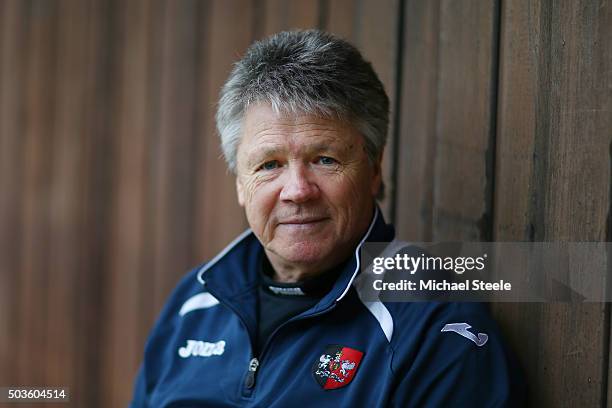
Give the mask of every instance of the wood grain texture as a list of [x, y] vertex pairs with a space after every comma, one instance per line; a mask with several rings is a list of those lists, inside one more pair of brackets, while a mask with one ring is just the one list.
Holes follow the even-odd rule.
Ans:
[[160, 67], [152, 85], [157, 86], [155, 103], [150, 118], [154, 124], [150, 131], [148, 158], [150, 185], [148, 215], [152, 234], [152, 253], [148, 259], [153, 262], [145, 266], [155, 281], [154, 293], [154, 310], [161, 310], [170, 292], [176, 285], [181, 276], [192, 266], [192, 229], [195, 193], [194, 184], [196, 177], [195, 171], [196, 107], [197, 55], [199, 44], [197, 37], [199, 1], [163, 2], [161, 8], [161, 20], [160, 41], [156, 44], [159, 48], [154, 57], [153, 64]]
[[[610, 181], [609, 148], [610, 144], [611, 98], [610, 50], [603, 45], [610, 37], [610, 9], [605, 3], [557, 3], [542, 1], [529, 3], [504, 3], [500, 62], [499, 122], [497, 137], [497, 153], [494, 234], [495, 240], [544, 241], [606, 241], [605, 225], [609, 204]], [[531, 389], [529, 406], [597, 406], [606, 400], [606, 380], [609, 322], [604, 305], [545, 304], [522, 304], [518, 305], [496, 305], [495, 311], [513, 345], [518, 349]]]
[[[528, 241], [532, 239], [532, 227], [529, 219], [530, 187], [533, 174], [533, 160], [536, 129], [536, 92], [538, 80], [537, 73], [540, 59], [533, 56], [540, 48], [540, 25], [533, 22], [539, 22], [540, 6], [535, 2], [529, 7], [509, 7], [505, 2], [502, 9], [502, 23], [500, 33], [500, 69], [498, 107], [498, 128], [496, 140], [496, 183], [493, 233], [495, 241]], [[525, 343], [523, 339], [538, 332], [542, 324], [543, 306], [534, 304], [493, 304], [493, 312], [503, 328], [505, 336], [514, 347], [521, 361], [527, 384], [537, 384], [540, 380], [534, 360], [542, 351], [539, 336], [533, 341]], [[546, 398], [536, 397], [548, 392], [536, 387], [528, 394], [531, 401], [539, 400], [543, 402]]]
[[49, 218], [48, 250], [45, 292], [44, 320], [45, 356], [45, 384], [70, 384], [74, 391], [74, 403], [83, 403], [83, 390], [77, 392], [77, 345], [79, 341], [87, 342], [90, 333], [79, 331], [77, 312], [88, 305], [77, 303], [79, 291], [88, 289], [86, 285], [78, 285], [91, 277], [90, 272], [83, 274], [86, 252], [91, 246], [84, 229], [87, 212], [85, 196], [88, 177], [86, 151], [91, 133], [84, 134], [86, 115], [85, 108], [87, 69], [88, 38], [86, 34], [88, 23], [88, 2], [62, 1], [53, 5], [58, 18], [52, 75], [45, 85], [54, 90], [50, 107], [52, 120], [45, 132], [51, 143], [46, 154], [52, 158], [49, 170], [49, 200], [46, 204]]
[[295, 29], [305, 29], [318, 27], [319, 21], [319, 1], [307, 0], [296, 0], [292, 1], [276, 0], [263, 0], [263, 8], [262, 12], [264, 19], [263, 30], [257, 30], [265, 37], [280, 31]]
[[[79, 173], [79, 196], [75, 198], [80, 204], [82, 213], [78, 231], [72, 239], [82, 244], [78, 268], [73, 275], [74, 292], [72, 302], [75, 324], [74, 336], [75, 376], [74, 389], [80, 391], [74, 396], [78, 406], [95, 406], [101, 403], [103, 393], [101, 386], [102, 371], [99, 354], [91, 352], [92, 348], [104, 354], [103, 336], [100, 332], [105, 327], [101, 322], [105, 318], [104, 301], [107, 294], [104, 284], [108, 275], [108, 244], [110, 240], [112, 175], [115, 163], [112, 153], [110, 130], [113, 84], [111, 51], [114, 28], [111, 17], [112, 4], [90, 0], [82, 6], [82, 21], [75, 25], [71, 34], [78, 38], [79, 32], [83, 34], [82, 44], [83, 72], [78, 92], [83, 118], [72, 139], [82, 141], [80, 164], [74, 171]], [[91, 317], [100, 315], [100, 320]]]
[[2, 366], [0, 373], [0, 383], [5, 384], [15, 383], [18, 369], [17, 353], [14, 345], [19, 344], [20, 338], [18, 332], [20, 305], [18, 296], [20, 284], [20, 241], [22, 210], [21, 192], [23, 180], [23, 166], [21, 162], [24, 147], [22, 135], [24, 124], [24, 95], [21, 91], [24, 81], [25, 49], [27, 26], [26, 11], [23, 3], [19, 0], [0, 2], [0, 90], [0, 165], [0, 334], [0, 359]]
[[356, 41], [359, 35], [358, 31], [360, 28], [357, 23], [360, 17], [361, 9], [360, 0], [332, 0], [334, 1], [329, 1], [325, 4], [327, 17], [324, 26], [320, 28], [333, 33], [352, 42]]
[[[387, 216], [394, 200], [399, 237], [411, 240], [610, 241], [612, 236], [612, 9], [608, 1], [558, 2], [539, 0], [529, 2], [323, 0], [193, 0], [178, 2], [163, 0], [106, 1], [96, 0], [7, 0], [0, 2], [0, 336], [0, 384], [66, 385], [72, 388], [74, 406], [99, 407], [127, 406], [147, 335], [170, 290], [189, 268], [212, 257], [248, 225], [237, 203], [233, 178], [225, 169], [214, 124], [214, 112], [220, 88], [234, 63], [254, 40], [283, 29], [321, 27], [352, 41], [373, 64], [387, 89], [400, 127], [390, 130], [399, 137], [388, 145], [384, 168], [390, 195], [383, 205]], [[493, 307], [504, 332], [520, 358], [530, 386], [530, 406], [612, 406], [609, 305], [578, 305], [502, 304]], [[394, 149], [398, 160], [389, 160]]]
[[154, 280], [146, 268], [146, 261], [153, 253], [150, 241], [151, 229], [147, 219], [150, 187], [149, 181], [148, 155], [153, 130], [152, 109], [153, 84], [151, 62], [156, 28], [155, 11], [148, 0], [128, 2], [126, 7], [114, 9], [110, 17], [113, 29], [111, 33], [114, 46], [109, 52], [109, 58], [113, 63], [108, 74], [113, 80], [114, 91], [111, 95], [109, 130], [110, 155], [114, 158], [115, 165], [112, 175], [112, 189], [109, 193], [110, 197], [109, 235], [104, 283], [103, 321], [102, 340], [101, 388], [99, 402], [100, 406], [125, 406], [131, 397], [132, 382], [142, 358], [146, 333], [151, 329], [155, 311], [153, 294]]
[[[58, 11], [56, 5], [37, 0], [26, 5], [28, 32], [25, 43], [26, 53], [24, 88], [24, 102], [23, 155], [20, 159], [23, 173], [21, 195], [22, 209], [20, 222], [20, 253], [18, 299], [19, 303], [18, 336], [23, 345], [15, 350], [18, 363], [15, 381], [20, 384], [46, 384], [47, 359], [39, 360], [39, 355], [47, 356], [48, 344], [37, 341], [46, 337], [47, 300], [55, 295], [47, 290], [51, 273], [49, 262], [50, 241], [52, 237], [50, 207], [53, 193], [51, 189], [53, 161], [55, 76], [57, 68], [57, 43]], [[39, 351], [32, 354], [31, 349], [36, 340]], [[68, 368], [66, 372], [70, 375], [72, 369]]]
[[397, 170], [398, 181], [397, 208], [398, 229], [401, 237], [413, 240], [485, 240], [489, 238], [491, 204], [493, 141], [492, 97], [495, 87], [497, 11], [497, 2], [409, 2], [406, 7], [404, 40], [406, 49], [403, 67], [402, 111]]
[[497, 2], [466, 2], [442, 1], [440, 9], [440, 27], [437, 118], [436, 127], [436, 149], [434, 171], [433, 212], [432, 240], [470, 240], [475, 241], [487, 239], [487, 219], [490, 215], [489, 179], [492, 175], [488, 167], [493, 153], [491, 113], [492, 106], [493, 78], [497, 40], [495, 36]]
[[436, 141], [438, 50], [439, 44], [439, 2], [423, 1], [410, 2], [406, 5], [404, 23], [404, 52], [402, 64], [403, 76], [403, 84], [401, 92], [400, 135], [397, 147], [397, 160], [396, 201], [397, 215], [396, 222], [397, 234], [402, 239], [416, 241], [430, 241], [432, 237], [432, 217], [435, 155]]

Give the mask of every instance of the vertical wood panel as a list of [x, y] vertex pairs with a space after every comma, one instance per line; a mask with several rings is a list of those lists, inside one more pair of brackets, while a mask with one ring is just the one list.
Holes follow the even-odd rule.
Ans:
[[151, 181], [150, 208], [149, 216], [153, 227], [152, 262], [147, 268], [155, 282], [154, 294], [155, 310], [160, 310], [170, 292], [192, 263], [191, 242], [194, 195], [193, 186], [195, 178], [194, 153], [196, 98], [196, 62], [198, 45], [196, 36], [198, 12], [197, 0], [176, 2], [163, 2], [159, 61], [161, 71], [159, 81], [159, 110], [153, 113], [158, 123], [150, 132], [155, 139], [150, 142], [149, 160]]
[[158, 29], [153, 18], [152, 4], [147, 0], [129, 2], [116, 9], [111, 18], [116, 21], [112, 37], [117, 49], [109, 56], [115, 63], [111, 68], [117, 89], [112, 98], [112, 119], [109, 126], [116, 166], [113, 180], [110, 235], [104, 295], [105, 300], [102, 350], [100, 406], [125, 406], [131, 395], [132, 385], [138, 364], [142, 361], [145, 337], [151, 326], [153, 311], [153, 278], [145, 268], [144, 259], [151, 254], [146, 237], [147, 195], [149, 191], [147, 167], [147, 153], [151, 142], [149, 138], [153, 131], [150, 117], [152, 88], [151, 71], [153, 31]]
[[264, 0], [264, 18], [265, 20], [263, 34], [267, 36], [283, 30], [296, 29], [304, 29], [317, 27], [319, 20], [319, 1], [307, 0], [296, 0], [292, 1], [278, 0]]
[[[529, 214], [531, 180], [533, 176], [534, 143], [536, 135], [536, 120], [538, 71], [544, 71], [539, 66], [547, 60], [536, 56], [540, 49], [540, 38], [546, 33], [541, 33], [539, 2], [534, 2], [529, 6], [513, 7], [504, 2], [501, 15], [500, 46], [500, 72], [498, 106], [497, 154], [496, 167], [495, 214], [493, 235], [495, 241], [528, 241], [533, 240]], [[515, 346], [528, 384], [534, 384], [528, 396], [534, 407], [539, 400], [545, 407], [547, 390], [542, 390], [538, 359], [543, 341], [534, 335], [541, 328], [543, 306], [534, 304], [495, 304], [492, 308], [497, 319], [505, 329], [504, 333], [511, 344]], [[535, 340], [524, 344], [523, 339], [533, 335]]]
[[406, 3], [404, 27], [403, 84], [401, 93], [402, 107], [400, 118], [400, 137], [398, 141], [398, 154], [396, 187], [397, 191], [396, 198], [397, 216], [396, 225], [398, 236], [403, 239], [417, 241], [430, 241], [432, 237], [432, 210], [434, 178], [433, 174], [436, 134], [437, 100], [438, 45], [439, 41], [439, 2], [424, 0]]
[[[197, 227], [193, 244], [195, 253], [200, 261], [211, 258], [247, 226], [243, 212], [237, 202], [234, 177], [229, 174], [221, 154], [219, 138], [215, 129], [214, 115], [220, 89], [230, 72], [232, 65], [253, 41], [255, 13], [250, 3], [238, 0], [226, 1], [216, 0], [211, 2], [209, 35], [202, 43], [201, 48], [202, 55], [200, 91], [201, 99], [198, 112], [201, 121], [198, 129], [199, 151], [196, 172], [198, 176], [196, 180], [197, 197], [196, 214]], [[234, 13], [235, 9], [241, 9], [241, 14]]]
[[[79, 195], [73, 198], [83, 207], [79, 228], [72, 239], [81, 245], [78, 268], [73, 273], [73, 286], [72, 302], [75, 328], [74, 332], [75, 378], [73, 389], [79, 391], [75, 396], [75, 405], [91, 407], [100, 406], [102, 398], [102, 367], [101, 358], [105, 352], [102, 333], [105, 329], [106, 316], [103, 299], [108, 294], [105, 290], [108, 262], [108, 244], [110, 240], [111, 186], [114, 164], [112, 153], [113, 138], [110, 134], [110, 124], [111, 98], [114, 81], [111, 54], [114, 29], [111, 13], [114, 5], [110, 2], [100, 2], [96, 0], [89, 0], [83, 10], [83, 20], [77, 24], [78, 30], [71, 35], [77, 36], [82, 33], [82, 66], [84, 73], [76, 96], [82, 105], [83, 123], [73, 131], [72, 139], [81, 143], [79, 165], [72, 170], [79, 174]], [[71, 120], [80, 121], [75, 115], [70, 115]]]
[[[20, 384], [46, 384], [46, 357], [41, 360], [40, 356], [47, 356], [48, 349], [46, 343], [38, 340], [45, 338], [47, 299], [50, 293], [46, 290], [49, 280], [49, 272], [48, 263], [50, 235], [50, 214], [52, 154], [54, 107], [54, 82], [56, 67], [57, 13], [56, 4], [40, 1], [33, 1], [27, 5], [28, 34], [25, 46], [27, 50], [25, 73], [25, 126], [23, 130], [24, 148], [23, 156], [20, 161], [23, 173], [22, 208], [19, 277], [20, 281], [19, 294], [19, 303], [18, 334], [20, 345], [16, 350], [18, 362], [16, 382]], [[35, 342], [37, 353], [31, 352]]]
[[433, 197], [433, 240], [486, 240], [488, 236], [490, 209], [489, 185], [492, 175], [487, 167], [493, 153], [491, 113], [491, 98], [493, 85], [494, 49], [497, 45], [495, 34], [496, 14], [496, 2], [457, 2], [452, 1], [442, 1], [440, 11], [440, 25], [438, 99], [436, 137], [435, 183]]
[[[610, 8], [607, 4], [541, 1], [530, 3], [504, 3], [500, 71], [499, 118], [497, 156], [494, 235], [496, 240], [571, 241], [606, 241], [605, 224], [609, 209], [611, 121], [612, 57], [609, 46], [612, 23]], [[599, 406], [606, 397], [605, 361], [609, 352], [607, 341], [609, 327], [604, 305], [544, 304], [496, 305], [497, 317], [502, 320], [513, 343], [521, 348], [520, 355], [533, 391], [530, 396], [530, 406]], [[525, 337], [534, 339], [526, 344]]]
[[351, 41], [355, 41], [358, 36], [358, 28], [357, 21], [358, 21], [361, 8], [358, 0], [333, 0], [327, 2], [327, 19], [325, 22], [325, 26], [321, 28], [340, 36]]
[[85, 117], [83, 95], [86, 67], [87, 37], [82, 33], [87, 24], [87, 2], [62, 1], [57, 3], [57, 13], [62, 22], [58, 27], [53, 74], [46, 86], [51, 82], [55, 86], [52, 104], [54, 117], [46, 137], [53, 140], [47, 153], [53, 158], [50, 168], [48, 213], [50, 230], [48, 236], [49, 254], [46, 264], [46, 275], [47, 283], [45, 288], [46, 302], [43, 314], [45, 323], [46, 369], [44, 384], [69, 385], [73, 390], [73, 400], [78, 404], [84, 390], [76, 390], [76, 343], [84, 338], [79, 339], [76, 315], [75, 301], [78, 292], [77, 279], [82, 270], [82, 257], [88, 246], [83, 231], [85, 213], [83, 196], [85, 184], [84, 148], [90, 134], [83, 134]]
[[23, 144], [23, 94], [21, 90], [23, 86], [26, 22], [24, 3], [18, 0], [0, 2], [0, 97], [0, 334], [0, 360], [2, 364], [0, 384], [17, 384], [17, 366], [15, 345], [19, 343], [18, 333], [19, 303], [18, 299], [20, 270], [19, 265], [20, 243], [21, 194], [23, 171], [21, 163]]
[[400, 236], [409, 239], [438, 240], [484, 240], [489, 239], [491, 202], [493, 146], [492, 97], [495, 87], [496, 18], [497, 2], [443, 2], [409, 2], [406, 8], [405, 39], [407, 49], [404, 61], [403, 107], [398, 172], [397, 218]]

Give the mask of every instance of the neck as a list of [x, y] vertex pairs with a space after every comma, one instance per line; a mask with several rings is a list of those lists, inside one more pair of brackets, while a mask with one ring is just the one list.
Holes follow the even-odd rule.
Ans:
[[[301, 282], [325, 273], [340, 264], [342, 262], [334, 262], [300, 264], [289, 263], [279, 258], [277, 255], [266, 250], [266, 254], [274, 272], [272, 277], [274, 281], [285, 283], [290, 283]], [[346, 256], [340, 256], [335, 259], [344, 260], [348, 257]]]

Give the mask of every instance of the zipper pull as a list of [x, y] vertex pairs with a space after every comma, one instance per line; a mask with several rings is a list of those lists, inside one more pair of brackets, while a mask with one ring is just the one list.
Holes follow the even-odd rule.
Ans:
[[247, 376], [245, 383], [245, 384], [248, 389], [253, 388], [255, 384], [255, 380], [256, 372], [258, 368], [259, 364], [259, 362], [257, 358], [252, 358], [249, 363], [248, 371]]

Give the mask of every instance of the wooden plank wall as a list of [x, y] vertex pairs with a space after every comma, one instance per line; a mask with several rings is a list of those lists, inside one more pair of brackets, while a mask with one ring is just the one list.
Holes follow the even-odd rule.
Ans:
[[[216, 253], [247, 225], [235, 200], [234, 181], [224, 168], [214, 130], [214, 109], [218, 92], [233, 63], [252, 41], [283, 29], [317, 27], [336, 33], [354, 42], [373, 63], [388, 91], [393, 111], [384, 168], [387, 194], [382, 204], [387, 219], [394, 221], [401, 237], [411, 240], [612, 241], [612, 6], [607, 2], [428, 0], [189, 0], [178, 2], [163, 0], [2, 0], [0, 12], [0, 385], [69, 385], [75, 407], [126, 406], [146, 336], [167, 295], [187, 269]], [[530, 385], [530, 406], [611, 406], [610, 305], [503, 304], [492, 307], [521, 362]]]
[[[530, 3], [503, 2], [500, 42], [501, 49], [496, 159], [493, 239], [501, 241], [521, 240], [528, 241], [612, 241], [611, 223], [612, 117], [612, 10], [609, 4], [588, 2], [557, 2], [539, 1]], [[532, 404], [540, 406], [610, 406], [612, 402], [608, 389], [609, 334], [610, 324], [609, 305], [595, 304], [575, 305], [561, 304], [521, 305], [499, 305], [497, 311], [512, 342], [518, 347], [532, 388], [547, 391], [532, 393]], [[529, 337], [536, 337], [536, 341], [524, 342]]]

